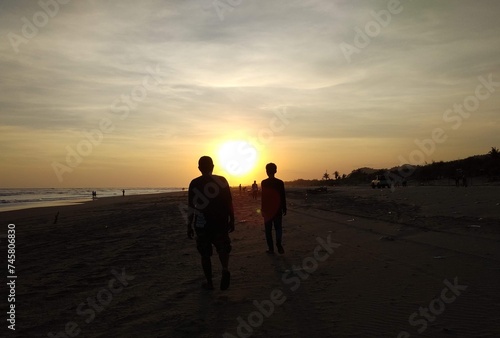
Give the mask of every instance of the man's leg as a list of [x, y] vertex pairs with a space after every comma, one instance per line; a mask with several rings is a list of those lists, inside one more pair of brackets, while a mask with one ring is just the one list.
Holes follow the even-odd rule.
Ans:
[[201, 263], [205, 277], [206, 277], [207, 282], [202, 285], [202, 287], [209, 290], [213, 289], [212, 276], [212, 266], [211, 262], [212, 250], [212, 246], [209, 235], [205, 233], [201, 232], [197, 232], [197, 249], [201, 256]]
[[212, 274], [212, 270], [211, 257], [209, 256], [202, 256], [201, 259], [202, 266], [207, 282], [204, 286], [207, 289], [213, 289]]
[[219, 259], [221, 263], [222, 269], [224, 270], [228, 270], [229, 254], [230, 253], [222, 252], [220, 253], [219, 254]]
[[279, 215], [275, 218], [274, 223], [274, 224], [276, 235], [276, 243], [278, 250], [279, 253], [282, 254], [284, 253], [284, 250], [282, 246], [282, 217], [283, 216]]
[[224, 233], [217, 237], [214, 243], [216, 247], [218, 253], [222, 268], [222, 274], [220, 286], [220, 290], [228, 290], [230, 283], [230, 273], [228, 269], [229, 257], [232, 248], [230, 239], [228, 233]]
[[269, 253], [273, 253], [274, 252], [274, 248], [272, 230], [273, 224], [272, 220], [270, 221], [265, 222], [265, 229], [266, 239], [268, 247], [268, 251]]

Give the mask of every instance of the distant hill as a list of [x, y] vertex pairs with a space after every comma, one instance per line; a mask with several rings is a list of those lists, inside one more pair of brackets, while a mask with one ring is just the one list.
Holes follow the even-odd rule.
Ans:
[[379, 170], [380, 169], [376, 169], [365, 167], [357, 169], [357, 171], [367, 174], [373, 174]]
[[[464, 175], [467, 177], [482, 177], [484, 182], [500, 182], [500, 156], [497, 148], [493, 147], [488, 154], [470, 156], [464, 159], [459, 159], [445, 162], [443, 161], [428, 163], [424, 165], [414, 165], [406, 164], [401, 166], [397, 166], [389, 169], [385, 168], [377, 169], [364, 167], [353, 170], [349, 175], [345, 175], [336, 179], [300, 179], [293, 181], [285, 182], [289, 185], [294, 186], [305, 186], [344, 185], [367, 184], [373, 180], [376, 175], [385, 175], [390, 176], [392, 180], [399, 181], [408, 180], [406, 181], [426, 182], [436, 180], [449, 179], [453, 179], [459, 175]], [[318, 172], [318, 177], [323, 176]]]

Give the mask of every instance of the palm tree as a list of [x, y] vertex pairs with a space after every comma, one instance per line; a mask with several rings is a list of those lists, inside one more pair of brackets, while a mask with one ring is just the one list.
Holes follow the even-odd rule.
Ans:
[[499, 149], [495, 147], [492, 147], [489, 153], [487, 154], [490, 156], [494, 159], [498, 158], [499, 156]]
[[329, 174], [328, 174], [326, 170], [325, 173], [323, 175], [323, 180], [328, 181], [330, 178]]
[[334, 174], [336, 180], [338, 180], [340, 176], [339, 172], [337, 171], [335, 171]]
[[488, 152], [489, 158], [488, 171], [490, 176], [494, 177], [494, 180], [498, 180], [498, 178], [500, 174], [500, 160], [499, 149], [495, 147], [492, 147], [489, 153]]

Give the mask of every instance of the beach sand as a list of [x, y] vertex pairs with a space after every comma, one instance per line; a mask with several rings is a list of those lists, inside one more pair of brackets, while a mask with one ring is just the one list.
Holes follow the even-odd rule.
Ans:
[[[3, 253], [7, 252], [6, 229], [9, 222], [16, 225], [16, 331], [7, 330], [7, 290], [3, 281], [1, 307], [4, 336], [13, 337], [353, 337], [500, 337], [500, 187], [477, 186], [465, 188], [445, 187], [408, 187], [395, 190], [364, 187], [332, 187], [327, 194], [305, 196], [304, 190], [288, 188], [289, 213], [284, 219], [284, 255], [267, 255], [262, 220], [258, 212], [260, 201], [233, 191], [236, 216], [236, 231], [231, 234], [233, 248], [230, 261], [231, 285], [228, 291], [203, 291], [200, 286], [204, 279], [194, 241], [187, 239], [182, 209], [186, 201], [186, 193], [175, 193], [104, 198], [79, 205], [0, 212], [3, 229], [0, 246]], [[214, 255], [214, 284], [220, 282], [220, 264]]]

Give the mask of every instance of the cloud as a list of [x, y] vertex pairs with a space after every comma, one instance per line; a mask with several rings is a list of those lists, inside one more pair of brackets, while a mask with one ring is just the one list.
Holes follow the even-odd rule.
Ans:
[[[357, 27], [364, 29], [367, 23], [374, 20], [373, 13], [387, 9], [387, 1], [364, 2], [304, 0], [265, 2], [244, 1], [220, 18], [211, 2], [150, 0], [139, 3], [130, 1], [108, 2], [90, 0], [85, 2], [73, 1], [60, 6], [58, 13], [16, 52], [9, 40], [9, 32], [22, 36], [23, 17], [29, 20], [41, 9], [37, 2], [6, 1], [0, 2], [0, 74], [0, 124], [10, 132], [1, 136], [3, 142], [11, 138], [2, 157], [30, 154], [25, 139], [42, 145], [45, 160], [64, 157], [64, 146], [80, 141], [83, 132], [97, 127], [103, 118], [110, 118], [116, 127], [93, 157], [103, 160], [115, 151], [132, 156], [154, 155], [146, 149], [162, 149], [178, 154], [177, 147], [182, 146], [191, 152], [201, 151], [207, 140], [252, 135], [267, 127], [272, 114], [268, 108], [286, 106], [296, 117], [278, 138], [308, 143], [320, 139], [326, 141], [318, 145], [352, 139], [361, 144], [366, 141], [391, 153], [395, 161], [401, 152], [412, 150], [414, 140], [443, 125], [442, 115], [445, 110], [474, 92], [478, 76], [492, 74], [499, 80], [500, 24], [496, 18], [500, 3], [487, 0], [480, 5], [467, 1], [402, 1], [402, 12], [391, 17], [390, 23], [348, 62], [339, 47], [341, 43], [353, 44]], [[450, 144], [474, 143], [468, 149], [489, 149], [492, 145], [477, 126], [497, 126], [499, 97], [496, 92], [474, 116], [461, 127], [460, 132], [450, 136]], [[112, 109], [126, 97], [130, 97], [151, 73], [156, 68], [161, 81], [148, 90], [145, 97], [133, 106], [125, 118]], [[371, 150], [361, 155], [369, 161], [375, 151]], [[391, 148], [390, 141], [399, 145]]]

